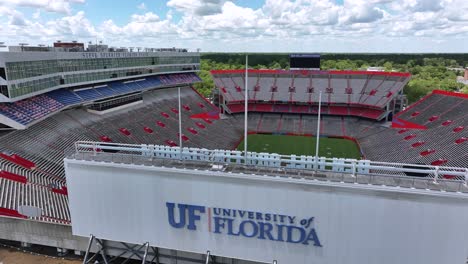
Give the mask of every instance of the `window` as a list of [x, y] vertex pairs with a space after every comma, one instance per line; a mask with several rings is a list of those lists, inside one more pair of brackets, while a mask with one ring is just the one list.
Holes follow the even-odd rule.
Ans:
[[0, 93], [8, 97], [8, 87], [5, 85], [0, 85]]
[[6, 79], [6, 75], [5, 68], [1, 67], [0, 68], [0, 78], [7, 80]]

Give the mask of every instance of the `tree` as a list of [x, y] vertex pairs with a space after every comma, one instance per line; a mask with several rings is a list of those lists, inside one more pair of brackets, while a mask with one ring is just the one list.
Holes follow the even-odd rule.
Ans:
[[387, 61], [387, 62], [384, 63], [383, 66], [385, 69], [385, 71], [389, 72], [393, 70], [393, 65], [392, 63]]

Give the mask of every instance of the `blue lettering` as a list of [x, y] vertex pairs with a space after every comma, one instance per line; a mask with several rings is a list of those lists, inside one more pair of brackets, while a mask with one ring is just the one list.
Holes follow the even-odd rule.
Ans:
[[312, 228], [309, 232], [309, 233], [307, 237], [302, 244], [306, 245], [310, 244], [307, 242], [310, 240], [314, 242], [314, 246], [321, 247], [323, 246], [321, 244], [314, 228]]
[[168, 211], [168, 220], [171, 226], [175, 228], [183, 228], [186, 223], [186, 212], [188, 209], [188, 222], [187, 229], [192, 230], [196, 230], [195, 222], [201, 219], [201, 217], [195, 213], [198, 211], [201, 213], [205, 213], [205, 207], [201, 206], [181, 204], [178, 204], [179, 213], [179, 219], [178, 223], [175, 219], [175, 212], [174, 214], [175, 204], [170, 202], [166, 203]]
[[221, 209], [219, 208], [213, 208], [213, 214], [216, 215], [220, 215], [221, 213]]
[[231, 219], [226, 219], [226, 220], [228, 223], [228, 233], [227, 233], [228, 235], [239, 236], [240, 234], [240, 232], [234, 233], [233, 230], [233, 221], [235, 220]]
[[212, 218], [214, 219], [215, 229], [214, 233], [221, 233], [221, 229], [224, 229], [225, 227], [225, 223], [224, 225], [225, 219], [226, 218], [217, 217]]
[[168, 209], [168, 220], [171, 226], [172, 226], [175, 228], [183, 228], [185, 225], [186, 220], [185, 219], [186, 214], [185, 213], [186, 205], [180, 204], [178, 205], [179, 211], [179, 222], [176, 222], [174, 218], [174, 210], [175, 204], [173, 203], [166, 203], [166, 205]]
[[244, 217], [246, 213], [246, 211], [240, 210], [239, 211], [239, 215], [241, 218], [245, 218]]
[[259, 224], [259, 234], [258, 239], [266, 239], [265, 236], [265, 235], [267, 236], [269, 240], [276, 240], [271, 233], [273, 229], [273, 225], [269, 223], [265, 223], [261, 222]]
[[278, 215], [280, 219], [280, 222], [283, 223], [285, 222], [284, 219], [286, 216], [284, 215]]
[[263, 216], [262, 213], [258, 212], [256, 214], [256, 220], [263, 220]]
[[191, 205], [186, 205], [188, 209], [189, 219], [187, 228], [190, 230], [196, 230], [195, 220], [196, 221], [197, 221], [201, 219], [200, 215], [198, 215], [197, 216], [196, 211], [198, 211], [201, 213], [205, 213], [205, 207], [201, 206]]
[[[294, 226], [287, 226], [287, 241], [285, 242], [292, 243], [301, 243], [305, 238], [305, 230], [302, 228], [301, 228]], [[295, 230], [299, 232], [299, 236], [295, 241], [294, 237], [294, 233], [298, 233], [296, 232], [292, 232]]]
[[[257, 224], [253, 221], [247, 220], [247, 221], [242, 221], [239, 227], [241, 235], [246, 236], [244, 237], [249, 237], [249, 238], [257, 236], [258, 232], [258, 228]], [[251, 227], [252, 234], [248, 234], [246, 230], [247, 227], [245, 226], [248, 224], [250, 224], [252, 228]]]
[[[295, 226], [296, 216], [257, 212], [233, 209], [213, 208], [213, 215], [212, 219], [214, 223], [214, 233], [221, 234], [226, 234], [232, 236], [242, 236], [248, 238], [256, 237], [257, 239], [286, 242], [290, 243], [307, 245], [312, 244], [317, 247], [323, 247], [316, 232], [315, 228], [308, 229], [314, 218], [304, 219], [297, 223], [302, 226]], [[168, 221], [171, 226], [175, 228], [182, 228], [186, 227], [189, 230], [197, 230], [197, 222], [201, 220], [201, 216], [207, 209], [203, 206], [171, 203], [167, 202], [166, 205], [168, 212]], [[106, 54], [99, 54], [105, 56], [109, 56]], [[246, 218], [249, 220], [241, 220]]]
[[248, 218], [250, 219], [254, 219], [255, 214], [253, 213], [255, 212], [248, 212]]
[[283, 236], [283, 228], [286, 226], [282, 225], [277, 225], [278, 231], [278, 237], [277, 241], [284, 241]]
[[229, 209], [225, 209], [221, 210], [223, 211], [223, 216], [229, 216], [230, 218], [231, 214], [231, 210]]

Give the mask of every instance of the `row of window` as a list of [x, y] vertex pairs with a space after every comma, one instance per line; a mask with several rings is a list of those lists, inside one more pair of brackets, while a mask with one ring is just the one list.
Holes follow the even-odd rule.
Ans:
[[98, 111], [102, 111], [117, 107], [123, 105], [142, 100], [142, 95], [141, 93], [137, 93], [129, 96], [121, 97], [108, 100], [101, 102], [94, 103], [90, 108], [90, 109]]
[[24, 61], [20, 62], [6, 62], [7, 75], [9, 80], [14, 80], [62, 72], [81, 71], [88, 70], [109, 69], [116, 68], [133, 67], [154, 65], [167, 64], [185, 64], [200, 63], [200, 58], [197, 56], [179, 56], [175, 57], [153, 57], [131, 58], [85, 59], [63, 60]]
[[101, 72], [97, 72], [65, 75], [63, 79], [59, 76], [46, 78], [10, 85], [10, 89], [5, 94], [11, 98], [17, 97], [39, 91], [55, 87], [56, 86], [86, 82], [90, 82], [108, 79], [142, 75], [143, 74], [149, 74], [163, 72], [168, 72], [192, 70], [199, 69], [194, 66], [190, 67], [174, 66], [163, 66], [156, 69], [139, 68], [128, 70], [120, 70]]

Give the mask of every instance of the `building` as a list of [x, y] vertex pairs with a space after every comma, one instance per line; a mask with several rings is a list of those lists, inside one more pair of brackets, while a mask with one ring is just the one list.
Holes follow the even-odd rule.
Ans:
[[57, 43], [53, 45], [62, 51], [56, 51], [46, 47], [40, 47], [41, 52], [36, 52], [35, 47], [12, 47], [9, 52], [0, 52], [0, 102], [13, 102], [58, 89], [90, 84], [98, 82], [104, 82], [169, 73], [198, 71], [200, 66], [200, 58], [199, 53], [173, 49], [153, 52], [149, 51], [141, 52], [109, 52], [106, 45], [89, 45], [88, 51], [72, 52], [84, 48], [82, 43]]
[[466, 68], [465, 68], [464, 72], [464, 76], [458, 76], [457, 78], [457, 82], [462, 83], [466, 85], [468, 85], [468, 67]]
[[385, 70], [385, 68], [383, 67], [369, 67], [368, 66], [367, 71], [376, 71], [381, 72]]
[[8, 46], [8, 51], [11, 52], [48, 52], [53, 51], [55, 50], [51, 47], [40, 45], [42, 46], [31, 46], [23, 45], [20, 45], [16, 46]]
[[55, 51], [60, 52], [83, 52], [84, 50], [84, 43], [80, 43], [76, 41], [68, 42], [64, 42], [58, 41], [53, 44]]

